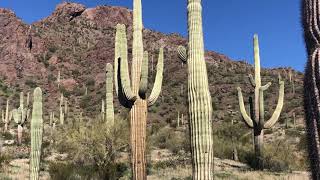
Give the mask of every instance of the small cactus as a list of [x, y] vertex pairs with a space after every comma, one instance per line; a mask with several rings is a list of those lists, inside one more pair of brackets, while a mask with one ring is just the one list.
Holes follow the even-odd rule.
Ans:
[[[17, 140], [19, 145], [20, 145], [22, 140], [23, 126], [25, 122], [26, 122], [29, 117], [30, 109], [24, 107], [24, 96], [22, 91], [20, 94], [20, 107], [17, 109], [12, 110], [12, 116], [14, 120], [18, 126], [17, 135]], [[30, 106], [27, 103], [26, 107]]]
[[107, 63], [106, 68], [106, 94], [105, 111], [105, 119], [107, 124], [111, 127], [114, 125], [114, 113], [113, 96], [113, 68], [111, 64], [109, 63]]
[[31, 142], [30, 163], [30, 180], [38, 180], [39, 178], [40, 165], [41, 151], [42, 142], [43, 134], [43, 126], [42, 97], [42, 92], [40, 88], [39, 87], [34, 90], [33, 101], [33, 106], [31, 124]]

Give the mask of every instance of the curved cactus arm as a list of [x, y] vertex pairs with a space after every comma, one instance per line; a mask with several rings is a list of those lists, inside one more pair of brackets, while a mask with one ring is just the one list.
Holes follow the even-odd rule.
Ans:
[[271, 118], [264, 124], [264, 128], [267, 129], [272, 127], [278, 120], [280, 116], [280, 114], [282, 110], [284, 98], [284, 81], [281, 81], [280, 84], [279, 94], [278, 101], [276, 108]]
[[251, 85], [254, 87], [256, 86], [255, 81], [251, 73], [250, 75], [249, 73], [248, 77]]
[[260, 90], [265, 91], [270, 87], [272, 83], [270, 82], [269, 82], [265, 85], [260, 87]]
[[120, 87], [124, 95], [124, 98], [128, 101], [135, 101], [137, 98], [134, 94], [131, 88], [131, 86], [130, 79], [128, 69], [128, 64], [126, 60], [124, 59], [119, 58], [120, 70], [120, 82], [121, 82], [119, 87]]
[[159, 53], [158, 61], [157, 66], [157, 72], [154, 85], [150, 95], [148, 99], [148, 106], [150, 106], [154, 104], [159, 96], [161, 91], [162, 83], [163, 79], [163, 75], [164, 57], [163, 48], [160, 48]]
[[255, 127], [254, 126], [253, 121], [247, 113], [245, 107], [243, 99], [243, 95], [242, 94], [241, 89], [239, 86], [237, 89], [238, 93], [238, 97], [239, 101], [240, 111], [244, 120], [244, 121], [248, 127], [249, 126], [251, 128]]
[[[120, 50], [122, 49], [120, 47], [121, 43], [120, 39], [121, 37], [121, 33], [123, 26], [122, 24], [117, 24], [116, 29], [115, 42], [114, 61], [114, 77], [115, 83], [114, 81], [116, 93], [118, 96], [118, 88], [119, 90], [118, 81], [118, 60], [121, 56]], [[127, 54], [128, 53], [124, 54], [127, 55]]]
[[188, 54], [187, 56], [187, 51], [185, 47], [180, 45], [181, 46], [178, 46], [177, 50], [179, 59], [184, 63], [188, 62], [187, 61], [187, 58]]
[[146, 93], [148, 88], [148, 52], [146, 51], [145, 50], [144, 55], [141, 68], [141, 73], [139, 89], [139, 96], [143, 99], [147, 98], [146, 97]]

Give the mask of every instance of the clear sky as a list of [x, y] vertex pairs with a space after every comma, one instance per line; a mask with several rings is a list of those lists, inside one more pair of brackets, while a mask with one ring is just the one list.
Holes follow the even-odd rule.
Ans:
[[[246, 59], [253, 64], [253, 56], [252, 39], [254, 32], [259, 34], [261, 57], [261, 62], [263, 67], [274, 67], [287, 66], [292, 67], [297, 70], [303, 71], [306, 58], [302, 33], [300, 22], [300, 0], [202, 0], [203, 9], [204, 31], [206, 49], [215, 51], [226, 55], [236, 60]], [[187, 21], [186, 6], [187, 0], [142, 0], [143, 6], [143, 15], [144, 27], [166, 33], [171, 33], [176, 32], [184, 36], [187, 36]], [[31, 23], [47, 16], [51, 14], [55, 7], [62, 0], [0, 0], [0, 7], [6, 7], [14, 10], [18, 17], [22, 18], [26, 23]], [[88, 7], [93, 7], [97, 5], [114, 5], [132, 8], [132, 0], [73, 0], [72, 2], [82, 3]]]

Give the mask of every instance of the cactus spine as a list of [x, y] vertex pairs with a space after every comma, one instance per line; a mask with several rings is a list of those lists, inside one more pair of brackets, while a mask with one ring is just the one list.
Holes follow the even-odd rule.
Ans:
[[[276, 108], [272, 116], [268, 121], [264, 122], [264, 99], [263, 95], [264, 91], [268, 89], [271, 84], [270, 82], [263, 86], [261, 85], [260, 66], [260, 60], [259, 49], [258, 36], [254, 34], [254, 50], [255, 72], [255, 79], [250, 74], [249, 77], [251, 84], [255, 89], [254, 106], [254, 114], [250, 117], [247, 113], [245, 109], [242, 93], [240, 87], [237, 88], [238, 92], [239, 104], [241, 113], [244, 120], [247, 125], [254, 130], [254, 143], [255, 153], [257, 160], [257, 168], [263, 169], [263, 129], [267, 129], [272, 127], [278, 120], [283, 106], [284, 92], [284, 83], [279, 75], [279, 85], [280, 85], [278, 101]], [[251, 111], [253, 109], [250, 107]]]
[[106, 68], [106, 91], [105, 108], [105, 115], [106, 123], [108, 123], [108, 125], [112, 127], [114, 124], [114, 113], [113, 96], [113, 68], [111, 64], [109, 63], [107, 63]]
[[115, 58], [114, 67], [115, 87], [120, 103], [124, 106], [130, 109], [130, 128], [131, 159], [133, 179], [136, 180], [142, 180], [146, 179], [146, 167], [145, 150], [146, 130], [147, 106], [155, 103], [160, 94], [161, 90], [163, 75], [163, 48], [160, 48], [157, 68], [157, 72], [154, 86], [149, 97], [146, 98], [148, 69], [148, 60], [146, 52], [143, 51], [142, 30], [142, 9], [141, 0], [133, 0], [133, 33], [132, 54], [131, 83], [128, 70], [126, 29], [124, 25], [117, 24], [116, 30], [117, 29], [115, 41]]
[[40, 88], [39, 87], [34, 90], [33, 106], [31, 124], [31, 143], [30, 164], [30, 180], [38, 180], [39, 178], [40, 163], [41, 151], [42, 142], [43, 128], [43, 121], [42, 114], [43, 116], [42, 109], [42, 92]]
[[319, 138], [320, 126], [320, 104], [319, 83], [320, 77], [319, 79], [320, 38], [320, 34], [318, 21], [320, 14], [319, 15], [320, 1], [318, 0], [302, 0], [302, 18], [304, 33], [305, 44], [308, 56], [308, 59], [305, 70], [304, 83], [304, 103], [305, 117], [306, 129], [308, 148], [309, 159], [310, 165], [310, 169], [312, 173], [312, 178], [316, 180], [320, 179], [320, 152], [319, 146], [320, 142]]
[[178, 52], [180, 59], [188, 64], [188, 92], [190, 133], [192, 158], [192, 172], [194, 180], [206, 180], [213, 179], [213, 170], [214, 166], [212, 126], [212, 109], [211, 98], [208, 85], [208, 79], [205, 59], [204, 56], [204, 48], [202, 24], [202, 9], [201, 0], [188, 0], [188, 30], [189, 34], [188, 43], [188, 51], [183, 47], [178, 47]]

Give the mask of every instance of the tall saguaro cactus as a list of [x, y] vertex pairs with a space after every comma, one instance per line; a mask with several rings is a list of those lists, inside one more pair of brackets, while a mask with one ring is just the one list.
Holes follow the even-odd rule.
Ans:
[[3, 111], [2, 114], [2, 118], [3, 122], [5, 125], [4, 130], [7, 131], [8, 131], [8, 125], [11, 119], [11, 114], [12, 116], [11, 112], [9, 116], [9, 98], [6, 103], [6, 109], [5, 114]]
[[40, 163], [41, 151], [43, 132], [43, 126], [42, 97], [42, 93], [41, 89], [38, 87], [34, 90], [33, 107], [32, 111], [31, 128], [31, 142], [30, 163], [30, 180], [38, 180], [39, 178]]
[[198, 180], [206, 180], [213, 179], [214, 158], [213, 153], [212, 117], [212, 111], [211, 96], [209, 91], [206, 64], [204, 56], [204, 47], [202, 23], [202, 9], [201, 0], [188, 0], [188, 30], [189, 34], [188, 39], [188, 51], [183, 47], [179, 46], [178, 51], [180, 59], [188, 64], [188, 93], [189, 113], [190, 135], [191, 141], [192, 163], [192, 169], [193, 179]]
[[60, 125], [63, 125], [64, 124], [65, 114], [63, 110], [63, 106], [64, 98], [63, 94], [61, 94], [59, 108], [60, 116], [59, 117], [60, 121]]
[[120, 103], [124, 106], [130, 109], [130, 128], [131, 159], [133, 179], [138, 180], [142, 180], [146, 179], [146, 165], [145, 150], [146, 132], [147, 106], [155, 103], [160, 94], [161, 90], [163, 75], [163, 48], [160, 48], [155, 81], [154, 86], [148, 98], [146, 96], [148, 80], [148, 54], [143, 51], [142, 26], [142, 9], [141, 0], [133, 0], [133, 32], [132, 55], [131, 80], [129, 76], [128, 63], [126, 29], [124, 25], [117, 24], [116, 30], [117, 28], [115, 43], [115, 58], [114, 67], [115, 87]]
[[112, 127], [114, 124], [114, 113], [113, 96], [113, 68], [111, 64], [109, 63], [107, 63], [106, 68], [106, 91], [105, 108], [105, 115], [106, 123], [108, 123], [108, 125]]
[[263, 93], [270, 87], [271, 83], [270, 82], [263, 86], [261, 85], [260, 66], [260, 60], [259, 49], [258, 36], [254, 34], [254, 53], [255, 71], [255, 75], [254, 79], [250, 74], [249, 77], [251, 84], [255, 89], [254, 94], [255, 92], [254, 103], [254, 114], [249, 116], [246, 111], [241, 90], [240, 86], [237, 88], [238, 92], [239, 104], [241, 113], [244, 120], [248, 127], [253, 128], [254, 132], [254, 143], [255, 153], [257, 160], [257, 168], [263, 169], [263, 129], [267, 129], [272, 127], [278, 120], [283, 106], [284, 92], [284, 84], [279, 75], [279, 85], [280, 85], [278, 101], [276, 108], [271, 118], [267, 121], [264, 120], [264, 98]]
[[320, 151], [319, 146], [320, 142], [320, 138], [319, 134], [320, 130], [320, 100], [319, 85], [320, 79], [319, 74], [320, 52], [320, 32], [319, 21], [320, 15], [319, 11], [320, 7], [320, 0], [302, 0], [302, 18], [304, 33], [305, 44], [308, 56], [308, 59], [305, 71], [304, 84], [304, 100], [305, 120], [307, 132], [306, 131], [308, 146], [308, 150], [310, 165], [310, 169], [312, 173], [312, 178], [316, 180], [320, 179]]

